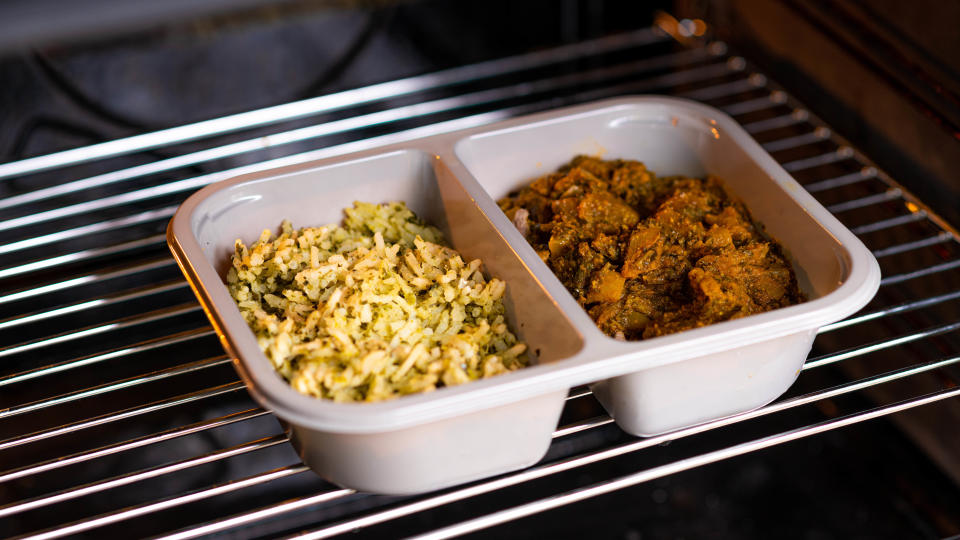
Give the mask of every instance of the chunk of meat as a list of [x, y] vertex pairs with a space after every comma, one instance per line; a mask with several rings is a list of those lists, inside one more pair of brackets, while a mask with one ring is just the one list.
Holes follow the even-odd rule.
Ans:
[[636, 278], [653, 266], [658, 265], [658, 254], [663, 249], [655, 249], [660, 243], [660, 228], [654, 224], [642, 224], [633, 230], [628, 240], [623, 269], [623, 275], [627, 278]]
[[555, 216], [557, 221], [574, 222], [578, 219], [578, 206], [580, 202], [580, 199], [576, 197], [567, 197], [555, 200], [554, 200], [551, 207]]
[[518, 208], [511, 219], [514, 225], [523, 237], [527, 238], [530, 232], [529, 219], [529, 213], [526, 209]]
[[597, 230], [607, 233], [616, 231], [620, 229], [633, 227], [639, 220], [639, 214], [628, 205], [609, 193], [590, 193], [583, 197], [577, 207], [578, 217], [587, 223], [597, 226]]
[[610, 179], [611, 192], [631, 206], [647, 209], [652, 206], [652, 196], [654, 191], [655, 175], [646, 168], [643, 163], [626, 161], [614, 170]]
[[621, 258], [621, 242], [617, 236], [600, 233], [596, 237], [591, 243], [591, 247], [596, 251], [604, 256], [608, 260], [612, 262], [620, 262]]
[[579, 239], [578, 229], [574, 226], [564, 225], [554, 227], [547, 246], [552, 259], [566, 256], [567, 253], [574, 248]]
[[498, 203], [520, 230], [529, 229], [524, 235], [540, 256], [606, 334], [624, 339], [644, 339], [753, 314], [804, 301], [791, 267], [781, 251], [752, 220], [746, 208], [728, 194], [717, 178], [659, 177], [639, 162], [578, 156], [555, 173], [544, 176]]
[[624, 290], [625, 280], [615, 268], [608, 263], [601, 269], [594, 274], [590, 282], [585, 301], [587, 304], [601, 302], [614, 302], [620, 299]]
[[594, 192], [606, 192], [608, 188], [608, 184], [604, 181], [593, 174], [587, 169], [580, 167], [574, 167], [568, 171], [565, 175], [556, 181], [552, 188], [551, 194], [555, 197], [563, 197]]
[[552, 200], [532, 190], [525, 190], [519, 194], [511, 202], [513, 207], [525, 208], [529, 213], [530, 220], [540, 223], [548, 222], [553, 218], [552, 207]]
[[579, 155], [572, 159], [570, 163], [560, 169], [563, 170], [569, 170], [575, 168], [580, 168], [605, 181], [609, 181], [622, 162], [619, 160], [608, 161], [593, 156]]
[[592, 249], [587, 242], [581, 242], [577, 248], [577, 255], [576, 268], [568, 280], [564, 282], [565, 286], [577, 297], [581, 297], [585, 296], [591, 278], [596, 270], [602, 268], [605, 264], [605, 260], [603, 256]]
[[757, 234], [752, 223], [745, 215], [745, 210], [742, 210], [736, 205], [725, 206], [719, 213], [704, 216], [704, 221], [719, 230], [725, 231], [733, 242], [739, 246], [747, 242]]

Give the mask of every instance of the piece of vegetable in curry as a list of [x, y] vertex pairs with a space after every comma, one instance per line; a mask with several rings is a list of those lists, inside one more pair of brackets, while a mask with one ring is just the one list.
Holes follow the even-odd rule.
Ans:
[[804, 300], [791, 267], [777, 244], [766, 236], [741, 202], [728, 195], [718, 178], [658, 177], [641, 162], [578, 156], [569, 163], [499, 201], [499, 205], [605, 334], [621, 339], [635, 340], [668, 334], [795, 304]]

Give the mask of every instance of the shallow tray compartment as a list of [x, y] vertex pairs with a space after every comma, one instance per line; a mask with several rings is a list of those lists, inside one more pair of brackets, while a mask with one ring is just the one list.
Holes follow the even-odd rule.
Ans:
[[[522, 379], [580, 350], [583, 340], [437, 157], [413, 148], [371, 153], [340, 163], [324, 162], [238, 178], [207, 187], [186, 201], [170, 224], [168, 238], [172, 249], [253, 397], [287, 423], [294, 445], [304, 462], [324, 477], [343, 486], [368, 491], [399, 494], [426, 491], [531, 465], [546, 453], [567, 393], [566, 384], [532, 387]], [[296, 228], [341, 222], [344, 209], [358, 200], [370, 202], [404, 201], [422, 218], [441, 228], [452, 245], [467, 259], [482, 257], [487, 274], [502, 278], [508, 285], [505, 301], [511, 328], [529, 344], [533, 362], [539, 365], [489, 379], [378, 403], [336, 403], [303, 395], [290, 388], [263, 355], [223, 282], [237, 237], [250, 245], [264, 228], [278, 229], [281, 221], [288, 218]]]
[[587, 354], [619, 365], [625, 374], [600, 381], [592, 387], [597, 397], [621, 428], [635, 435], [653, 435], [760, 407], [783, 393], [797, 377], [820, 326], [847, 316], [864, 305], [877, 290], [880, 272], [875, 259], [859, 240], [812, 198], [731, 118], [711, 107], [675, 98], [639, 97], [612, 100], [503, 123], [494, 129], [480, 130], [456, 142], [454, 154], [465, 166], [462, 176], [471, 176], [493, 201], [566, 163], [577, 154], [640, 160], [659, 175], [720, 176], [785, 250], [810, 301], [795, 306], [644, 341], [620, 342], [604, 336], [497, 207], [486, 208], [490, 217], [584, 334]]

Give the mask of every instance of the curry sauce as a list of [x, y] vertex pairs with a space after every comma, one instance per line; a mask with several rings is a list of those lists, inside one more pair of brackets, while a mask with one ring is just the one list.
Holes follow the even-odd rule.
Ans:
[[635, 340], [669, 334], [791, 305], [804, 301], [793, 271], [780, 246], [766, 235], [741, 202], [728, 194], [719, 178], [658, 177], [641, 162], [578, 156], [555, 172], [535, 180], [497, 203], [603, 332], [618, 339]]

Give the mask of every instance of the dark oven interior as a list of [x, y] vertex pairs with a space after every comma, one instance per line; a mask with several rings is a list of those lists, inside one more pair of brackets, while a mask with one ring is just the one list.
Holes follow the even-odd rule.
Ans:
[[[939, 538], [960, 534], [960, 333], [960, 64], [959, 8], [954, 3], [835, 0], [629, 2], [570, 0], [558, 2], [345, 1], [149, 2], [33, 0], [0, 5], [0, 494], [0, 535], [51, 538], [64, 536], [269, 537], [302, 534], [312, 538], [412, 536], [678, 538], [860, 537]], [[530, 469], [425, 495], [402, 497], [356, 493], [328, 484], [300, 463], [277, 420], [250, 398], [166, 247], [163, 230], [179, 203], [202, 186], [297, 156], [443, 122], [464, 126], [606, 97], [648, 93], [674, 95], [704, 102], [727, 112], [874, 252], [884, 275], [879, 294], [861, 313], [822, 330], [799, 379], [784, 397], [755, 412], [654, 438], [634, 438], [617, 428], [585, 387], [572, 390], [547, 457]]]

